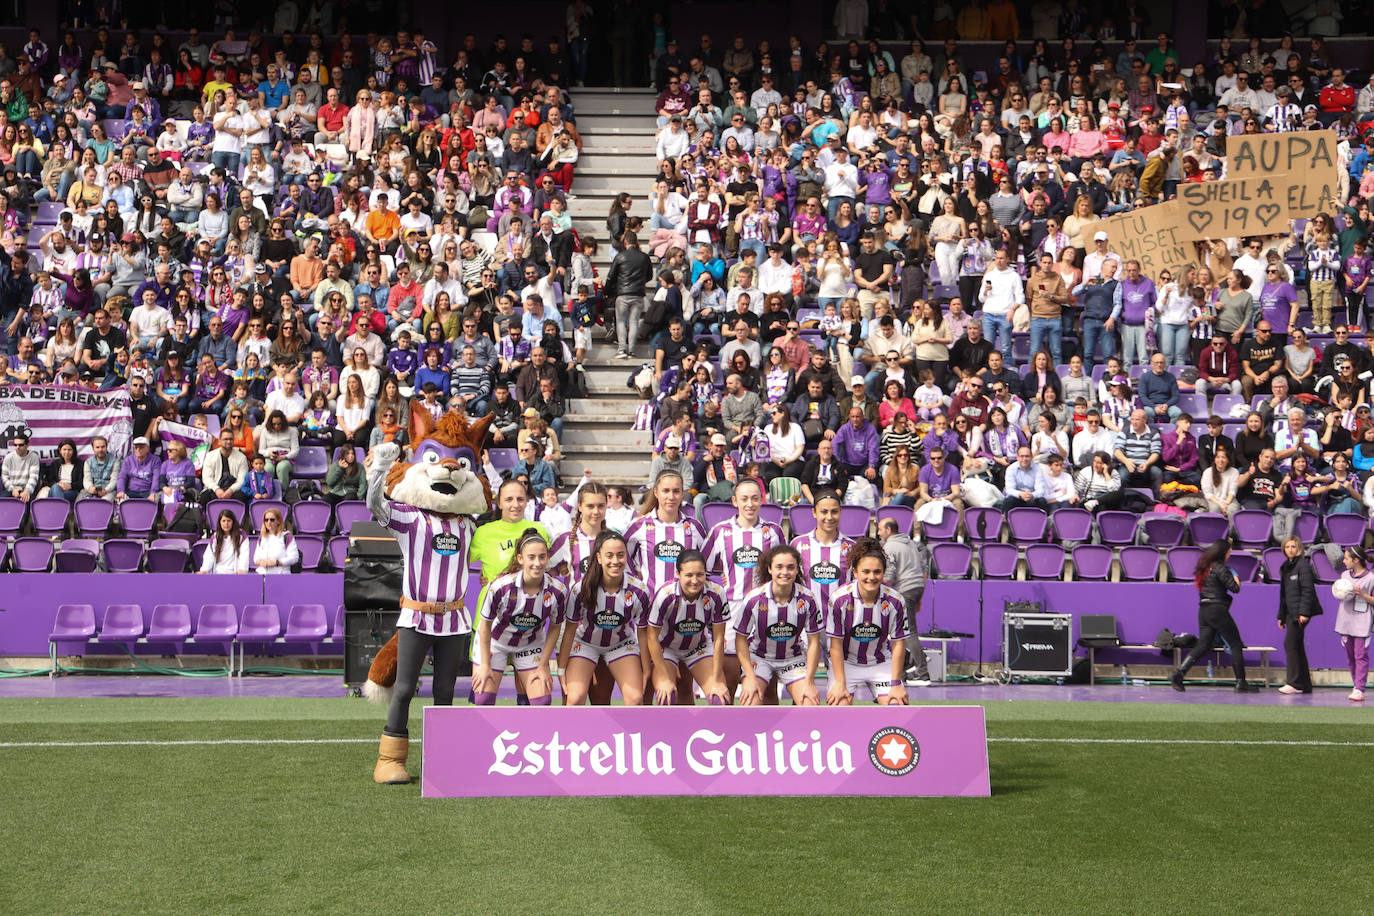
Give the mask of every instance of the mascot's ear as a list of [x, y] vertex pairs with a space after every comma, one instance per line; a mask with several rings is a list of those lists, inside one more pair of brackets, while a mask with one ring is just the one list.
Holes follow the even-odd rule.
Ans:
[[424, 439], [431, 437], [436, 428], [437, 424], [431, 413], [413, 398], [409, 401], [410, 421], [408, 433], [408, 439], [412, 447], [416, 447]]
[[476, 458], [480, 462], [488, 431], [495, 418], [495, 413], [490, 413], [468, 424], [466, 436]]

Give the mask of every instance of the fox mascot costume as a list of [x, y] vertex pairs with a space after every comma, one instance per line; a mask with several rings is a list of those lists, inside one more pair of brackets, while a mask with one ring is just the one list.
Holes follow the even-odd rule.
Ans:
[[472, 422], [451, 413], [436, 422], [427, 410], [412, 402], [409, 428], [412, 462], [399, 462], [403, 450], [393, 442], [377, 445], [369, 456], [367, 504], [376, 520], [396, 533], [403, 555], [403, 577], [397, 632], [373, 660], [363, 694], [390, 707], [381, 739], [373, 781], [383, 784], [409, 783], [411, 776], [407, 770], [409, 709], [426, 654], [433, 653], [433, 698], [435, 705], [452, 705], [459, 664], [467, 649], [463, 635], [472, 632], [474, 612], [466, 603], [469, 549], [475, 528], [473, 518], [490, 510], [491, 490], [478, 462], [492, 415]]

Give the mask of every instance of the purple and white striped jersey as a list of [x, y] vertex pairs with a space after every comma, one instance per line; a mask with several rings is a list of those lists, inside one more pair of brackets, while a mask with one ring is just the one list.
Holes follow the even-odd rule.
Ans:
[[723, 590], [718, 584], [708, 581], [702, 593], [695, 599], [686, 599], [678, 582], [672, 581], [662, 586], [655, 595], [651, 607], [639, 625], [660, 627], [659, 641], [663, 648], [687, 654], [711, 642], [713, 625], [727, 622], [728, 615]]
[[734, 624], [736, 632], [747, 637], [751, 654], [763, 660], [780, 661], [802, 656], [805, 652], [803, 633], [812, 634], [823, 632], [824, 626], [819, 601], [811, 591], [799, 583], [794, 585], [791, 599], [781, 605], [774, 599], [771, 582], [766, 582], [749, 593], [735, 615]]
[[570, 589], [585, 576], [592, 557], [596, 537], [587, 535], [578, 526], [565, 533], [559, 535], [554, 539], [550, 550], [548, 568], [556, 570], [566, 569], [568, 571], [558, 578], [565, 580]]
[[838, 589], [832, 596], [826, 632], [830, 638], [840, 640], [845, 660], [858, 665], [884, 664], [890, 661], [893, 641], [908, 639], [904, 600], [899, 592], [887, 585], [880, 586], [877, 598], [873, 604], [865, 605], [859, 595], [859, 583], [851, 582]]
[[676, 580], [677, 557], [687, 549], [703, 550], [706, 543], [705, 529], [694, 519], [681, 517], [679, 522], [670, 524], [659, 520], [655, 514], [637, 518], [625, 532], [630, 570], [633, 575], [641, 579], [653, 593]]
[[570, 589], [564, 620], [576, 624], [576, 639], [595, 647], [610, 647], [635, 636], [636, 627], [651, 605], [651, 598], [642, 583], [627, 574], [623, 579], [621, 589], [609, 594], [604, 588], [598, 589], [594, 597], [594, 607], [589, 609], [581, 606], [577, 589]]
[[521, 649], [539, 645], [545, 639], [548, 625], [557, 626], [566, 608], [568, 593], [564, 585], [546, 573], [535, 595], [529, 595], [523, 585], [523, 572], [517, 571], [500, 577], [488, 585], [483, 598], [480, 617], [491, 621], [491, 637], [493, 641], [512, 649]]
[[820, 598], [822, 614], [828, 614], [834, 592], [848, 578], [847, 555], [853, 543], [852, 539], [841, 535], [833, 542], [827, 544], [819, 541], [814, 531], [793, 539], [790, 544], [800, 553], [802, 560], [802, 570], [808, 578], [808, 587]]
[[759, 559], [771, 548], [786, 543], [781, 530], [777, 525], [761, 522], [748, 530], [740, 527], [737, 516], [717, 524], [707, 537], [705, 554], [708, 570], [720, 575], [727, 600], [733, 603], [742, 600], [754, 586], [754, 578]]
[[[391, 501], [388, 527], [398, 533], [403, 560], [402, 596], [417, 602], [448, 602], [463, 600], [468, 580], [468, 557], [473, 531], [473, 523], [464, 516], [443, 516]], [[472, 631], [472, 611], [465, 607], [441, 614], [428, 614], [402, 607], [397, 626], [411, 628], [428, 635], [444, 636], [468, 633]]]

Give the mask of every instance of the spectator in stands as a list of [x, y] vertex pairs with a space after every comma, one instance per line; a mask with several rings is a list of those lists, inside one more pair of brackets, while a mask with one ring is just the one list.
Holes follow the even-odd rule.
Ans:
[[344, 500], [361, 500], [366, 498], [367, 481], [366, 477], [357, 461], [354, 448], [339, 448], [337, 457], [328, 469], [322, 489], [325, 500], [334, 505]]
[[868, 421], [859, 407], [851, 406], [847, 422], [841, 426], [832, 441], [836, 460], [852, 479], [862, 478], [875, 485], [878, 478], [877, 469], [880, 457], [879, 438], [876, 427]]
[[161, 485], [161, 460], [152, 455], [148, 438], [140, 436], [132, 441], [132, 454], [125, 457], [120, 468], [117, 484], [117, 500], [122, 501], [129, 498], [157, 500]]
[[4, 457], [0, 470], [5, 490], [9, 496], [27, 502], [33, 498], [39, 484], [40, 464], [37, 454], [31, 452], [28, 436], [20, 435], [12, 438], [10, 442], [11, 449]]
[[1004, 512], [1017, 507], [1034, 507], [1044, 509], [1047, 503], [1044, 479], [1040, 463], [1034, 460], [1034, 454], [1030, 446], [1022, 446], [1017, 450], [1015, 462], [1006, 469], [1004, 489], [1005, 495], [997, 507]]
[[1283, 372], [1283, 344], [1273, 337], [1270, 321], [1262, 320], [1256, 324], [1254, 337], [1243, 344], [1240, 355], [1242, 391], [1247, 399], [1252, 399], [1255, 394], [1267, 393], [1274, 378]]
[[1211, 391], [1241, 394], [1242, 384], [1239, 379], [1240, 367], [1240, 358], [1226, 335], [1218, 332], [1212, 339], [1209, 347], [1202, 350], [1197, 360], [1199, 376], [1195, 386], [1197, 393], [1205, 397]]
[[1140, 377], [1137, 395], [1141, 404], [1146, 410], [1152, 422], [1157, 423], [1175, 419], [1182, 412], [1178, 404], [1180, 393], [1178, 381], [1168, 369], [1163, 352], [1157, 352], [1150, 357], [1149, 370]]
[[92, 441], [92, 457], [85, 460], [83, 470], [83, 485], [78, 498], [93, 498], [104, 499], [111, 502], [115, 500], [119, 462], [109, 453], [108, 440], [102, 436], [97, 436]]
[[236, 445], [234, 431], [226, 426], [219, 435], [219, 448], [206, 453], [201, 470], [201, 480], [204, 486], [199, 500], [203, 505], [214, 499], [241, 498], [241, 490], [249, 469], [247, 457]]
[[199, 573], [232, 574], [247, 574], [250, 559], [249, 554], [250, 549], [249, 540], [241, 530], [237, 516], [228, 509], [221, 511], [215, 523], [214, 532], [206, 548]]
[[829, 439], [822, 438], [816, 445], [816, 454], [808, 458], [799, 476], [803, 500], [813, 504], [817, 494], [829, 488], [843, 495], [847, 491], [849, 476], [841, 465], [835, 460], [833, 444]]
[[1123, 487], [1146, 487], [1157, 494], [1163, 481], [1161, 463], [1161, 441], [1159, 433], [1147, 424], [1147, 412], [1143, 409], [1138, 408], [1130, 412], [1129, 425], [1115, 436], [1113, 456], [1119, 464], [1118, 472]]

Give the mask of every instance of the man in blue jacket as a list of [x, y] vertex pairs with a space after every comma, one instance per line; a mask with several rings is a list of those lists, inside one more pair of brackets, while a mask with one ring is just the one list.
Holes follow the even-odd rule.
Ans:
[[1150, 369], [1140, 377], [1138, 395], [1152, 422], [1159, 423], [1176, 418], [1182, 412], [1178, 405], [1180, 391], [1177, 379], [1168, 371], [1165, 356], [1157, 351], [1150, 359]]

